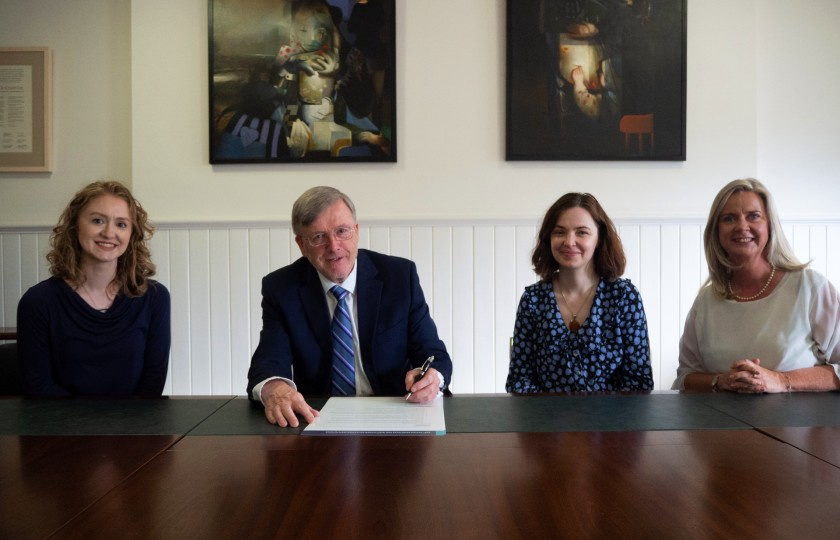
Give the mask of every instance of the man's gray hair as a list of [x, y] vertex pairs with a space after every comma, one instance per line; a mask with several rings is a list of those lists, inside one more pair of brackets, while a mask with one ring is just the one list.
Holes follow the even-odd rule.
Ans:
[[339, 200], [343, 201], [351, 211], [355, 223], [356, 219], [356, 210], [352, 201], [347, 195], [336, 189], [328, 186], [319, 186], [308, 189], [294, 203], [292, 211], [292, 228], [295, 234], [301, 236], [301, 228], [308, 226], [314, 221], [329, 207]]

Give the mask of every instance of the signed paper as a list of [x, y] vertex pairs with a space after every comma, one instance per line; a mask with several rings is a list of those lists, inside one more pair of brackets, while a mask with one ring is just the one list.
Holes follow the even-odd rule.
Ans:
[[413, 434], [438, 435], [445, 435], [445, 421], [443, 407], [443, 398], [439, 397], [426, 404], [409, 403], [402, 397], [331, 397], [320, 411], [320, 416], [303, 430], [303, 435], [354, 434], [407, 435]]

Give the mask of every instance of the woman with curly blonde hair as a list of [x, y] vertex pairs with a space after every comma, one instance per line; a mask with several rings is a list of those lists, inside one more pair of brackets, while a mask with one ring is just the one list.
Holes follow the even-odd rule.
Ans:
[[47, 256], [52, 277], [29, 289], [18, 304], [18, 347], [25, 394], [30, 395], [161, 395], [167, 374], [170, 343], [170, 301], [168, 289], [150, 278], [156, 273], [147, 244], [153, 233], [146, 212], [124, 185], [116, 181], [93, 182], [77, 192], [62, 214], [51, 235], [51, 249]]

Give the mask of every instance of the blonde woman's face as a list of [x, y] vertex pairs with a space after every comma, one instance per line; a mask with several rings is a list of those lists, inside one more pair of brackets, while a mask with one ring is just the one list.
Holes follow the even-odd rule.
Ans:
[[722, 248], [733, 262], [737, 264], [742, 264], [758, 258], [762, 258], [769, 238], [769, 227], [764, 202], [758, 194], [748, 191], [739, 191], [730, 196], [723, 208], [718, 219], [718, 238]]

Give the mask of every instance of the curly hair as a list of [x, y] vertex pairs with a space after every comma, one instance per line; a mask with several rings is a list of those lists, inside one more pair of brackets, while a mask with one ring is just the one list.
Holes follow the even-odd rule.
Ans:
[[79, 219], [83, 209], [94, 199], [106, 195], [118, 197], [128, 204], [131, 223], [131, 234], [127, 248], [117, 261], [117, 269], [114, 282], [125, 296], [132, 297], [142, 296], [148, 289], [148, 281], [155, 273], [155, 266], [152, 262], [147, 243], [154, 233], [154, 228], [148, 222], [147, 213], [133, 196], [128, 188], [118, 181], [97, 181], [89, 184], [76, 193], [61, 215], [57, 225], [53, 228], [50, 240], [51, 249], [47, 255], [51, 274], [66, 281], [75, 287], [81, 286], [86, 279], [82, 267], [82, 250], [79, 242], [78, 229]]
[[735, 266], [721, 244], [719, 236], [719, 223], [724, 207], [732, 195], [739, 192], [753, 192], [763, 201], [768, 227], [768, 239], [763, 256], [769, 263], [777, 268], [788, 271], [798, 271], [807, 267], [809, 263], [801, 263], [795, 255], [784, 234], [772, 196], [764, 185], [756, 179], [747, 178], [733, 180], [721, 189], [712, 203], [704, 233], [704, 247], [709, 272], [709, 276], [704, 286], [711, 285], [715, 293], [720, 297], [728, 297], [727, 282]]
[[561, 214], [570, 208], [581, 207], [589, 213], [598, 227], [598, 241], [593, 258], [596, 274], [607, 281], [613, 281], [623, 274], [626, 263], [626, 259], [621, 241], [616, 228], [594, 196], [587, 193], [567, 193], [561, 197], [547, 210], [538, 234], [537, 243], [533, 251], [532, 262], [534, 270], [543, 281], [550, 281], [553, 275], [559, 268], [559, 264], [554, 257], [551, 247], [551, 235]]

